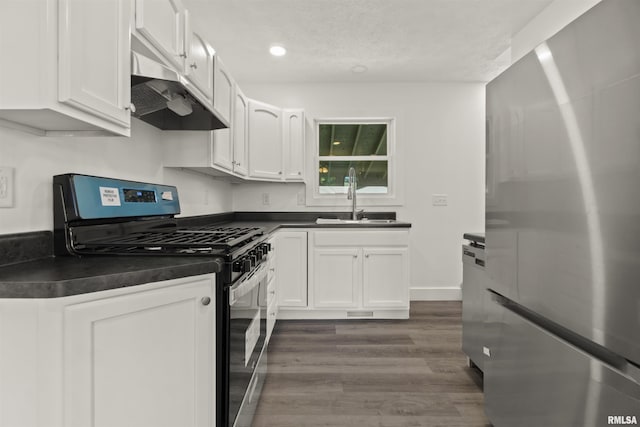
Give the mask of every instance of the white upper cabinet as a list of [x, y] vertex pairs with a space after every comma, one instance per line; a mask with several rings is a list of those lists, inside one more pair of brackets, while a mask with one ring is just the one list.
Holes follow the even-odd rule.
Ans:
[[234, 92], [235, 82], [217, 54], [214, 58], [214, 71], [213, 75], [214, 85], [214, 108], [221, 114], [219, 115], [230, 123], [230, 128], [222, 129], [213, 131], [213, 163], [218, 166], [232, 172], [233, 168], [233, 145], [232, 132], [233, 128], [232, 117], [232, 113], [234, 109]]
[[111, 121], [115, 124], [127, 128], [130, 122], [130, 113], [128, 108], [130, 104], [129, 19], [129, 0], [117, 0], [106, 2], [91, 2], [72, 0], [60, 0], [59, 7], [60, 20], [59, 35], [59, 100], [70, 105]]
[[212, 139], [213, 151], [212, 160], [213, 164], [229, 171], [233, 171], [233, 151], [232, 128], [227, 128], [225, 129], [219, 129], [212, 132]]
[[2, 0], [0, 4], [0, 106], [0, 124], [41, 135], [105, 134], [130, 136], [130, 35], [131, 0], [120, 0], [93, 2], [74, 0]]
[[282, 159], [282, 109], [262, 102], [249, 99], [249, 175], [254, 178], [258, 178], [281, 181], [283, 174]]
[[239, 175], [244, 176], [248, 175], [248, 158], [247, 154], [248, 138], [248, 100], [236, 83], [234, 98], [234, 108], [232, 124], [233, 152], [233, 171]]
[[288, 181], [304, 181], [305, 147], [305, 127], [304, 110], [300, 109], [283, 109], [283, 155], [284, 179]]
[[233, 108], [233, 96], [235, 83], [229, 72], [220, 58], [217, 54], [214, 59], [214, 106], [221, 116], [221, 117], [230, 122]]
[[[186, 69], [187, 77], [204, 96], [209, 104], [213, 104], [213, 98], [214, 90], [213, 86], [214, 66], [214, 51], [210, 44], [196, 31], [188, 31], [188, 54], [186, 60]], [[185, 20], [188, 24], [189, 19]]]
[[160, 53], [162, 57], [180, 71], [184, 70], [185, 60], [187, 56], [185, 41], [185, 8], [180, 0], [135, 0], [135, 30]]

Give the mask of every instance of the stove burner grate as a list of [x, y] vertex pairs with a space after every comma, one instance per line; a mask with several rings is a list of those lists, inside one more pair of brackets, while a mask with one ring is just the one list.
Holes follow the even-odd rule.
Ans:
[[126, 248], [138, 248], [151, 252], [156, 251], [161, 252], [166, 249], [178, 249], [183, 253], [194, 253], [217, 250], [227, 251], [234, 247], [249, 241], [263, 234], [262, 228], [211, 226], [178, 228], [170, 231], [141, 231], [115, 236], [104, 237], [75, 243], [85, 248], [101, 248], [105, 251], [115, 251]]

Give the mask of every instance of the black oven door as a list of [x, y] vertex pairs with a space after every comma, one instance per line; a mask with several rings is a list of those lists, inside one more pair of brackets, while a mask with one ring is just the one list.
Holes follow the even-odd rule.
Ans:
[[228, 427], [239, 427], [253, 418], [261, 384], [257, 384], [256, 371], [265, 341], [266, 335], [266, 322], [263, 315], [260, 300], [266, 289], [267, 269], [265, 264], [261, 264], [255, 270], [240, 281], [229, 288], [229, 369], [228, 374], [229, 406]]

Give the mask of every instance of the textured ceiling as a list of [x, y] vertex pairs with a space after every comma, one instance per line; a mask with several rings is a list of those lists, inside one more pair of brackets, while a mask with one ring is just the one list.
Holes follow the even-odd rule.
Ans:
[[[501, 54], [509, 48], [511, 37], [553, 0], [183, 0], [193, 19], [202, 30], [239, 83], [302, 82], [489, 81], [508, 65], [509, 57]], [[270, 44], [283, 44], [288, 50], [286, 57], [276, 58], [267, 53]], [[355, 65], [364, 65], [368, 71], [358, 74], [351, 71]]]

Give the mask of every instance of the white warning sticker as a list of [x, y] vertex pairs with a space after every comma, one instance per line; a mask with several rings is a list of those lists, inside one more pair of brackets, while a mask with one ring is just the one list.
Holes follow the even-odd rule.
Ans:
[[103, 206], [121, 206], [121, 203], [118, 188], [106, 187], [99, 187], [101, 196], [101, 202]]

